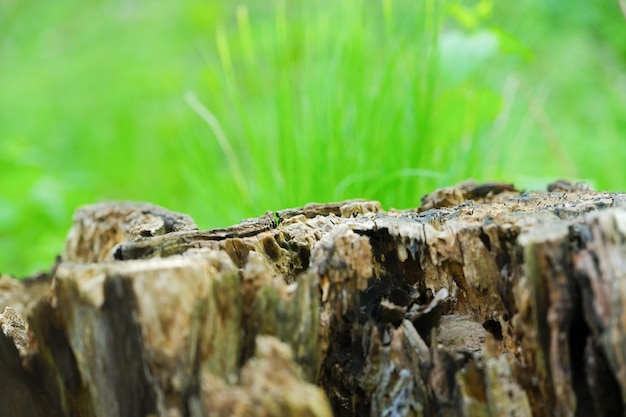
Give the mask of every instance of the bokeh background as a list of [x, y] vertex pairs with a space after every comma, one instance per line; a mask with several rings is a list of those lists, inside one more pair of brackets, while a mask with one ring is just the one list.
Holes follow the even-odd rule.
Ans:
[[385, 208], [417, 207], [422, 194], [467, 178], [508, 181], [527, 189], [542, 188], [557, 177], [588, 181], [597, 189], [626, 190], [626, 20], [616, 1], [553, 0], [510, 2], [491, 0], [276, 0], [168, 1], [126, 0], [56, 1], [1, 0], [0, 9], [0, 272], [23, 276], [50, 267], [62, 247], [74, 211], [79, 205], [106, 200], [149, 201], [193, 216], [202, 228], [226, 226], [270, 210], [357, 197], [381, 200]]

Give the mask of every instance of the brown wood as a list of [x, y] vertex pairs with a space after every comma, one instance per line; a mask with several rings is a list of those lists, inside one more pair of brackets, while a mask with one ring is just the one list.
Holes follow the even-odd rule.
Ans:
[[421, 209], [384, 212], [377, 202], [358, 200], [279, 211], [227, 228], [200, 232], [189, 217], [146, 204], [104, 203], [77, 210], [64, 253], [50, 273], [23, 282], [0, 277], [0, 386], [0, 416], [502, 416], [625, 416], [626, 382], [626, 315], [626, 194], [595, 192], [584, 185], [560, 181], [549, 186], [550, 192], [522, 192], [507, 183], [476, 184], [470, 181], [424, 196]]

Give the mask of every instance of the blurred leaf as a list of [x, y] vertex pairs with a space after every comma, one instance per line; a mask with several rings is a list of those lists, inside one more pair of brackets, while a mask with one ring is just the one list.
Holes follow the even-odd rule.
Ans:
[[472, 31], [481, 27], [485, 22], [491, 18], [493, 9], [493, 0], [481, 0], [472, 5], [467, 5], [462, 1], [455, 1], [447, 2], [446, 12], [457, 21], [465, 30]]
[[497, 37], [500, 51], [505, 54], [518, 56], [527, 61], [531, 60], [535, 57], [533, 50], [523, 43], [518, 38], [500, 27], [493, 26], [489, 28], [491, 33]]
[[465, 79], [477, 69], [489, 58], [493, 56], [498, 52], [499, 40], [491, 31], [483, 30], [470, 34], [456, 30], [446, 30], [440, 37], [440, 48], [441, 70], [444, 76], [448, 78], [453, 85], [461, 82]]

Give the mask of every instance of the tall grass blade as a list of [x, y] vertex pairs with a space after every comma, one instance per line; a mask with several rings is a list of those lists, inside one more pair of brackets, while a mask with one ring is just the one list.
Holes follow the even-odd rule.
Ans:
[[235, 180], [239, 192], [244, 201], [249, 202], [249, 192], [246, 181], [237, 156], [222, 127], [215, 115], [205, 106], [200, 101], [192, 91], [188, 91], [185, 95], [185, 99], [189, 106], [208, 124], [216, 138], [220, 147], [226, 156], [229, 168]]

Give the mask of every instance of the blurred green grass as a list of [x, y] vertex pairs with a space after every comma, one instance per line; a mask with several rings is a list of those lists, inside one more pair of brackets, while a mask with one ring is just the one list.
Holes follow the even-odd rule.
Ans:
[[508, 3], [491, 1], [430, 0], [248, 1], [205, 2], [197, 0], [155, 3], [142, 0], [98, 0], [80, 4], [66, 0], [51, 3], [5, 0], [0, 8], [0, 272], [24, 276], [49, 267], [62, 248], [74, 209], [83, 204], [110, 199], [148, 201], [191, 214], [202, 228], [223, 226], [273, 210], [319, 201], [358, 197], [379, 199], [385, 207], [416, 207], [423, 193], [468, 178], [510, 180], [523, 187], [537, 188], [558, 177], [588, 180], [599, 189], [624, 190], [626, 150], [626, 22], [616, 2], [593, 3], [589, 0]]

